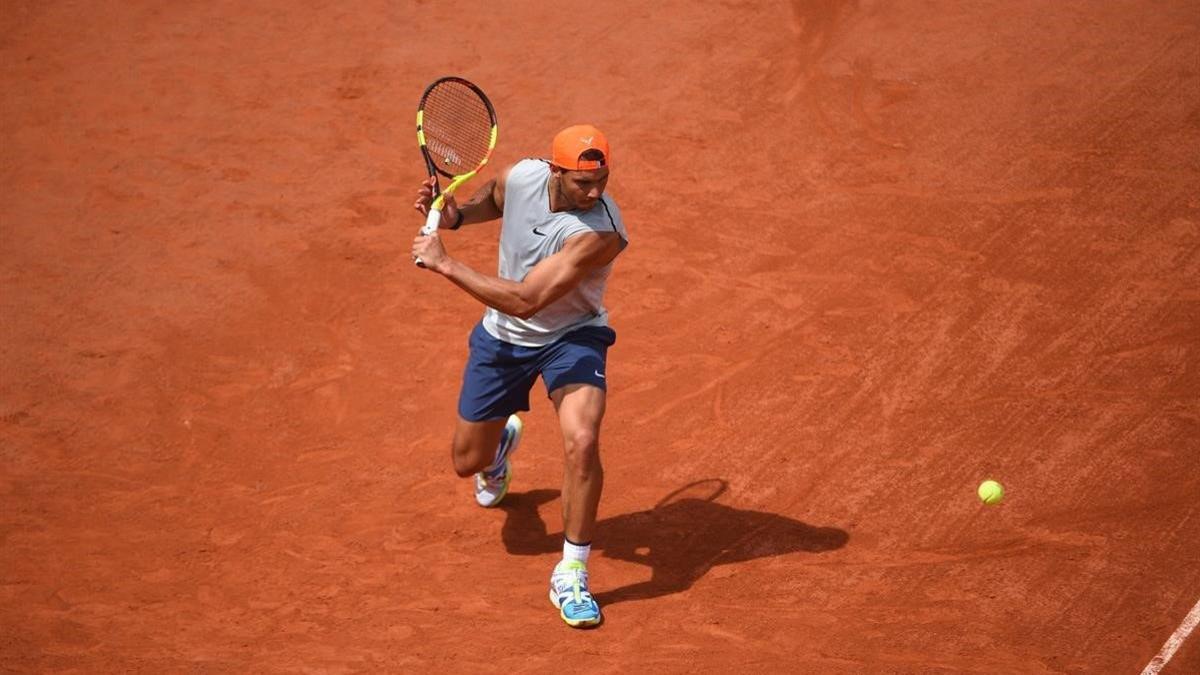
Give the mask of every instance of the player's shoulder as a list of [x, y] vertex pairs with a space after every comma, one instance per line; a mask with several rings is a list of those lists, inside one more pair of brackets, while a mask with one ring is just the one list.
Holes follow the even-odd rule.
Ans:
[[521, 191], [532, 189], [542, 181], [546, 179], [549, 173], [549, 164], [543, 160], [527, 158], [513, 163], [502, 169], [498, 176], [498, 184], [506, 194], [510, 189]]
[[547, 160], [535, 158], [524, 158], [515, 162], [507, 168], [507, 173], [510, 177], [514, 175], [518, 177], [532, 176], [549, 173], [549, 163]]
[[572, 256], [588, 266], [602, 266], [611, 262], [626, 246], [628, 242], [616, 231], [606, 231], [589, 228], [578, 232], [567, 238], [563, 246], [563, 251], [569, 251]]
[[604, 194], [594, 207], [585, 212], [569, 211], [557, 214], [567, 237], [572, 237], [584, 234], [596, 235], [599, 240], [603, 242], [602, 247], [606, 249], [615, 244], [618, 251], [625, 248], [628, 243], [628, 239], [624, 225], [612, 199], [608, 194]]
[[614, 198], [610, 194], [604, 193], [593, 207], [581, 215], [581, 219], [590, 224], [599, 231], [609, 231], [620, 232], [623, 228], [621, 227], [622, 221], [621, 214]]
[[621, 220], [621, 212], [615, 199], [610, 192], [605, 192], [601, 197], [597, 204], [598, 210], [602, 212], [611, 220]]

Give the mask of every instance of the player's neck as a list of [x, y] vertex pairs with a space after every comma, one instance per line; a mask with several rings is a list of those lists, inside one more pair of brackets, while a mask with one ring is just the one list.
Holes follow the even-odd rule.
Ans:
[[548, 193], [550, 212], [555, 213], [568, 211], [573, 208], [562, 191], [560, 182], [556, 174], [551, 174], [547, 187]]
[[563, 189], [558, 184], [558, 178], [555, 174], [550, 174], [550, 180], [546, 181], [546, 196], [550, 202], [550, 213], [555, 214], [565, 210], [563, 207]]

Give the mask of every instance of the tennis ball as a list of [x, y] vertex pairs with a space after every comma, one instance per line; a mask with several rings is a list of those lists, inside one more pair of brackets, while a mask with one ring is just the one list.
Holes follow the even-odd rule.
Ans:
[[989, 505], [998, 503], [1003, 499], [1004, 493], [1004, 489], [1002, 485], [996, 481], [988, 479], [982, 482], [979, 486], [977, 491], [979, 497], [982, 502]]

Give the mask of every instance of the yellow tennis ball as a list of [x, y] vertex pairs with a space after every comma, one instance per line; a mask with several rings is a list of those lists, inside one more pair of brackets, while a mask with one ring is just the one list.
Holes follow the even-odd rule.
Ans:
[[988, 479], [982, 482], [978, 488], [978, 496], [982, 502], [989, 505], [998, 503], [1003, 499], [1004, 493], [1004, 489], [1002, 485], [996, 481]]

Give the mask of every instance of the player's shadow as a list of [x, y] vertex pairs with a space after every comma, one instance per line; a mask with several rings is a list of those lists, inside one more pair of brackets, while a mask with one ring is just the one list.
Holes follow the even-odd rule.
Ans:
[[[850, 537], [846, 531], [832, 527], [818, 527], [772, 513], [734, 508], [715, 502], [728, 486], [723, 480], [711, 479], [690, 484], [672, 493], [652, 509], [610, 517], [598, 522], [594, 548], [609, 557], [650, 567], [650, 580], [595, 594], [601, 604], [653, 598], [686, 590], [715, 566], [792, 553], [819, 553], [843, 547]], [[509, 494], [501, 506], [508, 514], [502, 530], [502, 538], [508, 551], [516, 555], [539, 555], [561, 551], [562, 533], [550, 534], [538, 511], [539, 506], [559, 498], [560, 491], [547, 489]]]

